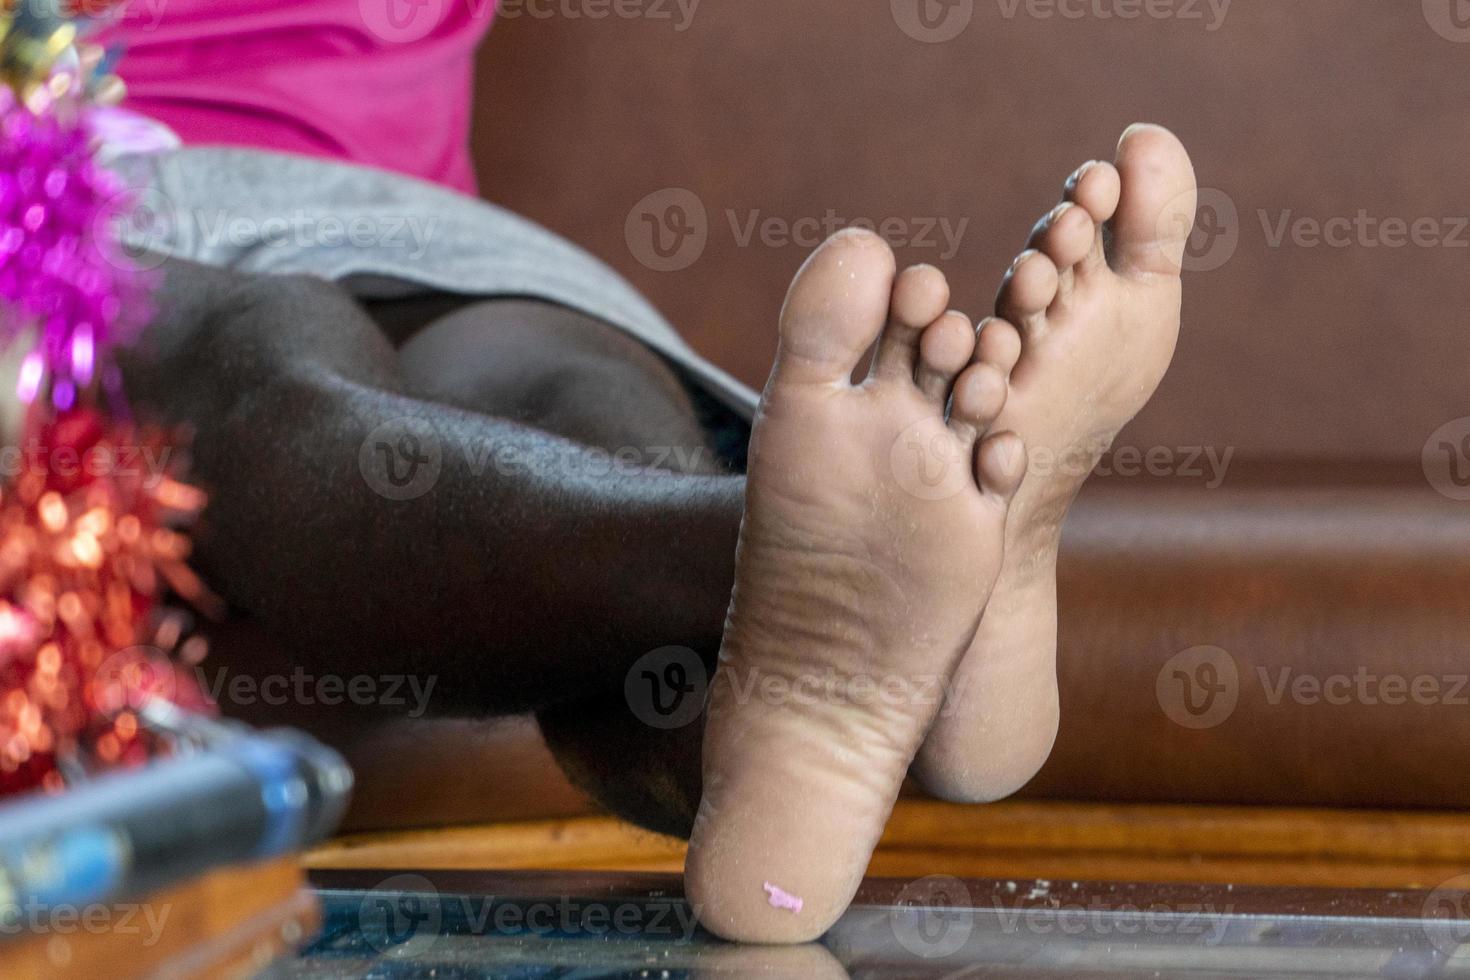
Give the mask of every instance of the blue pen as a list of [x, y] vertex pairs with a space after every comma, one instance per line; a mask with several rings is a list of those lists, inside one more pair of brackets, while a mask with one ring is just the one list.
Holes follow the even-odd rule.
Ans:
[[198, 752], [158, 762], [143, 769], [107, 775], [55, 796], [35, 797], [0, 806], [0, 921], [13, 920], [23, 912], [111, 901], [151, 892], [221, 865], [279, 856], [321, 841], [332, 832], [345, 809], [352, 783], [351, 771], [337, 753], [300, 733], [282, 731], [259, 734], [230, 734]]

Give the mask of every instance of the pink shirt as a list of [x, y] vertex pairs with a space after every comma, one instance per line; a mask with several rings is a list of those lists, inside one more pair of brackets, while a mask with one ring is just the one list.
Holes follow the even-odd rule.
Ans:
[[119, 21], [98, 34], [99, 41], [125, 47], [118, 71], [130, 91], [124, 106], [169, 125], [187, 145], [236, 145], [344, 160], [409, 174], [474, 194], [476, 186], [468, 145], [474, 53], [494, 17], [493, 0], [131, 0]]

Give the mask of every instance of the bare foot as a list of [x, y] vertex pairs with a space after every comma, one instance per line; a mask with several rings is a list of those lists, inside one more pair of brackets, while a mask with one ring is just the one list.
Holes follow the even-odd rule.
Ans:
[[[783, 310], [779, 354], [755, 424], [734, 591], [710, 703], [704, 746], [704, 788], [686, 865], [686, 888], [704, 926], [727, 938], [754, 942], [801, 942], [823, 934], [851, 902], [915, 752], [940, 705], [940, 691], [969, 645], [1000, 563], [1008, 503], [1024, 475], [1025, 451], [1013, 434], [989, 435], [1004, 402], [1016, 350], [977, 356], [973, 328], [962, 315], [944, 312], [950, 293], [942, 274], [930, 267], [912, 267], [895, 280], [893, 254], [879, 237], [849, 230], [823, 244], [798, 275]], [[870, 377], [854, 386], [850, 374], [881, 331], [882, 337]], [[967, 460], [962, 472], [935, 481], [925, 463], [942, 464], [959, 456]]]
[[1002, 571], [975, 639], [954, 680], [952, 696], [923, 746], [914, 772], [929, 791], [953, 801], [989, 801], [1007, 796], [1029, 781], [1049, 755], [1057, 730], [1055, 566], [1063, 518], [1083, 483], [1119, 431], [1152, 396], [1172, 359], [1180, 323], [1182, 258], [1196, 207], [1195, 179], [1189, 157], [1177, 138], [1162, 128], [1142, 125], [1129, 128], [1119, 144], [1116, 166], [1101, 161], [1085, 165], [1066, 183], [1066, 201], [1042, 219], [1000, 290], [996, 319], [983, 324], [979, 344], [983, 357], [1015, 360], [1011, 395], [996, 427], [1019, 433], [1031, 453], [1031, 468], [1012, 505]]

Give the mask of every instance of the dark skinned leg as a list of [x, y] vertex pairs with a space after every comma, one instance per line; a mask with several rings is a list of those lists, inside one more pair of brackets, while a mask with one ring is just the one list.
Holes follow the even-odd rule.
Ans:
[[[437, 678], [430, 712], [451, 718], [526, 712], [619, 689], [629, 665], [645, 652], [672, 643], [710, 651], [718, 644], [729, 593], [743, 489], [742, 478], [636, 468], [611, 473], [589, 447], [519, 423], [426, 400], [415, 392], [390, 342], [352, 299], [329, 283], [288, 277], [253, 279], [177, 263], [168, 270], [162, 313], [143, 346], [124, 360], [125, 377], [134, 400], [195, 428], [194, 474], [213, 496], [198, 536], [200, 566], [213, 584], [276, 637], [287, 638], [295, 662], [320, 672], [404, 673]], [[442, 469], [432, 489], [414, 500], [393, 501], [374, 491], [359, 469], [359, 452], [375, 427], [401, 417], [427, 420], [442, 448]], [[516, 466], [482, 465], [489, 451], [515, 453]]]
[[[610, 452], [627, 451], [666, 458], [671, 467], [694, 472], [717, 472], [722, 468], [706, 448], [706, 435], [686, 389], [662, 359], [620, 331], [571, 311], [534, 301], [502, 300], [469, 305], [437, 319], [417, 334], [397, 315], [398, 328], [414, 335], [399, 351], [404, 371], [414, 389], [436, 400], [493, 415], [509, 417]], [[687, 836], [699, 799], [702, 718], [675, 732], [646, 726], [628, 706], [620, 683], [602, 695], [544, 709], [537, 714], [543, 734], [568, 777], [615, 813], [656, 831]], [[711, 671], [717, 649], [698, 649]], [[444, 309], [430, 302], [425, 310], [438, 315]]]

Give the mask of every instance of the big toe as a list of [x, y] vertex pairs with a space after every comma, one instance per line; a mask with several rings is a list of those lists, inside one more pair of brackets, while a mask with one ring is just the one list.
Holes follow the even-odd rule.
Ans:
[[840, 231], [816, 250], [803, 267], [792, 284], [781, 316], [780, 343], [774, 374], [783, 381], [834, 383], [849, 381], [853, 371], [881, 332], [887, 317], [895, 274], [895, 258], [887, 243], [874, 233], [858, 229]]
[[1188, 154], [1181, 142], [1168, 130], [1152, 124], [1137, 124], [1126, 130], [1119, 143], [1116, 166], [1121, 178], [1121, 199], [1111, 225], [1112, 264], [1120, 273], [1178, 275], [1194, 222], [1197, 199], [1195, 174]]

